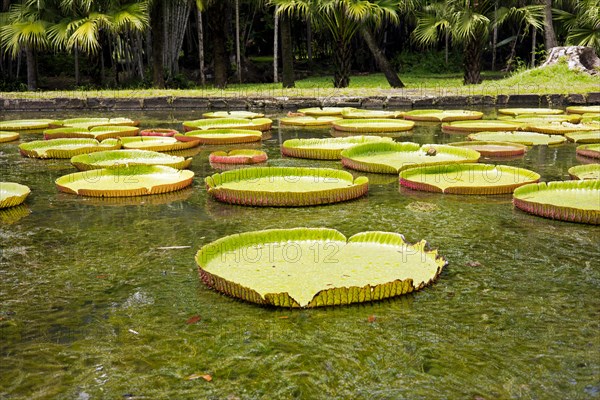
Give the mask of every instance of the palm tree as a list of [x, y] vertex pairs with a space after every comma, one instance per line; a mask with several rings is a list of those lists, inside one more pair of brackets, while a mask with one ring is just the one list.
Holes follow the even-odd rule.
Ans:
[[561, 24], [566, 33], [566, 44], [593, 47], [600, 54], [600, 0], [580, 0], [576, 1], [562, 1], [564, 9], [555, 9], [556, 19]]

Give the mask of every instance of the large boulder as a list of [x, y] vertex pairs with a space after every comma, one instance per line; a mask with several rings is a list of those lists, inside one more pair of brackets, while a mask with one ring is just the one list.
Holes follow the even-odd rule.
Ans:
[[540, 66], [543, 67], [559, 63], [563, 60], [567, 62], [569, 69], [576, 70], [580, 70], [588, 73], [594, 75], [600, 74], [600, 59], [596, 54], [593, 48], [582, 46], [567, 46], [563, 47], [555, 47], [551, 48], [550, 52], [545, 62]]

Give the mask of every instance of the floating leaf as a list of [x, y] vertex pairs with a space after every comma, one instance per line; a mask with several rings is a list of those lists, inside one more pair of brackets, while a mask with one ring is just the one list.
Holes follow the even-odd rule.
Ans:
[[474, 141], [501, 142], [519, 143], [520, 144], [529, 146], [538, 145], [557, 145], [566, 142], [566, 138], [559, 135], [549, 135], [532, 132], [479, 132], [475, 133], [469, 134], [467, 138]]
[[33, 158], [40, 158], [44, 159], [51, 158], [70, 158], [77, 155], [109, 150], [119, 149], [121, 146], [120, 142], [115, 139], [107, 139], [101, 142], [95, 139], [51, 139], [47, 140], [32, 141], [20, 144], [19, 149], [22, 156]]
[[590, 113], [600, 113], [600, 105], [594, 105], [590, 106], [568, 106], [566, 109], [567, 113], [581, 114]]
[[576, 148], [576, 154], [580, 155], [581, 156], [592, 158], [600, 158], [600, 144], [587, 144], [585, 145], [581, 145]]
[[264, 117], [264, 114], [255, 112], [247, 111], [217, 111], [215, 112], [210, 112], [202, 114], [204, 118], [240, 118], [249, 119], [260, 118]]
[[162, 165], [177, 169], [181, 169], [188, 168], [192, 160], [191, 158], [186, 159], [182, 157], [172, 156], [156, 152], [144, 150], [111, 150], [107, 151], [96, 152], [92, 154], [83, 154], [71, 158], [71, 163], [77, 168], [82, 171], [94, 169], [109, 168], [138, 165]]
[[17, 206], [25, 201], [26, 197], [30, 194], [31, 190], [27, 186], [16, 183], [10, 182], [0, 182], [0, 209], [5, 208]]
[[596, 131], [590, 131], [574, 132], [566, 133], [565, 136], [568, 140], [576, 143], [585, 144], [589, 144], [600, 143], [600, 130]]
[[515, 131], [519, 129], [521, 125], [517, 123], [513, 122], [494, 120], [478, 120], [476, 121], [459, 121], [442, 124], [442, 132], [447, 133], [468, 133], [486, 131]]
[[379, 142], [393, 142], [392, 138], [388, 138], [377, 136], [350, 136], [352, 137], [340, 138], [308, 139], [294, 139], [286, 140], [281, 147], [282, 154], [286, 156], [292, 157], [312, 159], [335, 160], [341, 159], [341, 151], [348, 148], [361, 144]]
[[0, 121], [0, 131], [18, 131], [39, 130], [48, 128], [55, 120], [47, 119], [31, 119], [29, 120], [14, 120]]
[[341, 116], [343, 111], [353, 108], [343, 107], [314, 107], [312, 108], [307, 108], [299, 109], [297, 112], [308, 116]]
[[338, 131], [351, 132], [371, 133], [372, 132], [398, 132], [411, 130], [414, 126], [414, 122], [412, 121], [399, 120], [395, 119], [344, 119], [332, 123], [333, 128]]
[[577, 179], [582, 180], [591, 179], [600, 180], [600, 164], [589, 164], [585, 165], [580, 165], [569, 168], [568, 173], [572, 179]]
[[241, 129], [265, 131], [271, 129], [272, 124], [272, 120], [265, 118], [246, 119], [242, 118], [209, 118], [183, 122], [184, 131], [186, 131], [220, 129]]
[[117, 138], [135, 136], [139, 135], [139, 128], [132, 126], [94, 126], [89, 129], [80, 127], [63, 127], [44, 130], [44, 137], [46, 140], [64, 138], [90, 138], [102, 141], [111, 138]]
[[450, 146], [465, 148], [468, 148], [479, 152], [482, 156], [493, 157], [509, 157], [522, 155], [527, 151], [527, 146], [517, 143], [486, 141], [467, 141], [465, 142], [459, 142], [449, 143]]
[[383, 119], [394, 118], [399, 118], [403, 116], [403, 112], [397, 111], [373, 110], [369, 110], [349, 108], [341, 112], [344, 119], [378, 119], [385, 118]]
[[0, 131], [0, 143], [4, 142], [8, 142], [12, 141], [17, 140], [21, 137], [20, 136], [18, 132], [2, 131]]
[[543, 108], [506, 108], [502, 109], [498, 109], [498, 114], [512, 115], [514, 116], [523, 114], [546, 115], [552, 115], [561, 114], [564, 112], [559, 109]]
[[313, 127], [316, 126], [331, 126], [333, 122], [343, 119], [341, 117], [329, 116], [322, 116], [318, 117], [308, 116], [294, 116], [292, 117], [288, 117], [280, 118], [279, 121], [280, 125], [301, 126], [309, 126]]
[[150, 129], [145, 129], [140, 131], [140, 136], [151, 136], [168, 137], [172, 137], [180, 132], [174, 129], [160, 128], [152, 128]]
[[221, 151], [214, 152], [209, 155], [209, 163], [239, 164], [252, 164], [261, 163], [267, 161], [268, 157], [265, 151], [248, 149], [238, 149], [227, 152]]
[[138, 137], [122, 138], [121, 141], [124, 149], [132, 149], [153, 151], [162, 152], [183, 150], [198, 146], [200, 142], [194, 141], [181, 141], [173, 137], [140, 136]]
[[432, 109], [428, 110], [415, 110], [407, 112], [403, 114], [404, 119], [408, 120], [419, 121], [442, 122], [448, 122], [466, 120], [478, 120], [483, 117], [483, 113], [478, 111], [458, 110], [445, 110]]
[[186, 132], [184, 135], [176, 135], [175, 138], [180, 141], [185, 142], [194, 142], [196, 145], [201, 144], [219, 145], [226, 144], [247, 143], [261, 141], [265, 135], [258, 130], [240, 129], [214, 129], [212, 130], [195, 130]]

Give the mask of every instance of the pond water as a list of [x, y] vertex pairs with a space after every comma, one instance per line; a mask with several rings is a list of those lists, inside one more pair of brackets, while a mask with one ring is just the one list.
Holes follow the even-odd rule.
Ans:
[[[265, 399], [286, 398], [399, 399], [600, 398], [600, 227], [556, 221], [529, 215], [513, 207], [510, 196], [459, 196], [419, 192], [399, 188], [397, 176], [366, 174], [371, 180], [369, 195], [358, 200], [326, 206], [298, 208], [255, 208], [222, 204], [208, 197], [202, 179], [213, 172], [207, 158], [211, 150], [255, 147], [267, 151], [272, 166], [317, 166], [342, 168], [341, 163], [281, 158], [279, 142], [292, 137], [330, 137], [325, 129], [273, 129], [271, 138], [256, 146], [202, 146], [190, 167], [196, 174], [192, 188], [166, 195], [127, 199], [94, 199], [59, 193], [52, 182], [61, 175], [76, 171], [67, 160], [40, 160], [20, 158], [16, 142], [0, 144], [1, 180], [27, 184], [33, 191], [24, 206], [0, 212], [0, 399], [120, 399]], [[382, 302], [323, 309], [299, 310], [267, 308], [229, 298], [202, 285], [193, 256], [202, 245], [229, 234], [260, 229], [303, 226], [336, 228], [347, 236], [366, 230], [401, 232], [410, 243], [425, 239], [450, 261], [437, 283], [419, 292]], [[575, 156], [574, 143], [555, 147], [535, 146], [524, 157], [492, 162], [527, 168], [540, 173], [543, 181], [568, 179], [567, 169], [583, 161]], [[142, 120], [142, 127], [181, 128], [181, 120], [199, 118], [201, 111], [170, 114], [121, 112], [102, 116], [127, 116]], [[418, 124], [411, 140], [420, 143], [442, 143], [464, 140], [464, 135], [442, 135], [438, 124]], [[68, 114], [4, 114], [1, 118], [68, 118]], [[37, 140], [41, 135], [23, 133], [21, 141]], [[197, 376], [211, 375], [211, 382]]]

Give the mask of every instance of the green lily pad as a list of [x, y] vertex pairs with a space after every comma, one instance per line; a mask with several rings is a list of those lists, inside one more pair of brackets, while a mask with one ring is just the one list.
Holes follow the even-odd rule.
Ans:
[[293, 117], [288, 117], [280, 118], [279, 121], [280, 125], [303, 126], [330, 126], [334, 122], [342, 119], [341, 117], [331, 116], [320, 116], [316, 117], [312, 116], [297, 116]]
[[140, 131], [139, 134], [141, 136], [151, 136], [168, 137], [172, 137], [179, 133], [177, 130], [165, 128], [151, 128], [149, 129], [145, 129]]
[[567, 113], [581, 114], [590, 113], [600, 113], [600, 105], [594, 105], [590, 106], [568, 106], [566, 109]]
[[536, 182], [540, 179], [540, 175], [530, 170], [508, 166], [472, 163], [464, 164], [439, 165], [410, 168], [400, 172], [400, 185], [415, 190], [456, 194], [475, 195], [491, 195], [512, 193], [516, 188], [526, 184]]
[[470, 134], [467, 138], [474, 141], [502, 142], [519, 143], [527, 146], [540, 145], [556, 145], [566, 142], [566, 138], [559, 135], [549, 135], [532, 132], [524, 132], [521, 131], [517, 132], [479, 132]]
[[397, 132], [410, 130], [415, 126], [413, 121], [398, 120], [389, 118], [391, 119], [346, 119], [333, 122], [332, 125], [335, 130], [347, 132]]
[[26, 186], [21, 184], [10, 182], [0, 182], [0, 209], [17, 206], [25, 201], [26, 197], [30, 194], [31, 190]]
[[270, 130], [272, 125], [272, 120], [265, 118], [246, 119], [240, 118], [209, 118], [183, 122], [184, 131], [204, 130], [221, 129], [232, 129], [255, 130], [263, 131]]
[[405, 142], [403, 143], [372, 143], [360, 145], [342, 151], [342, 164], [349, 168], [366, 172], [395, 174], [407, 168], [429, 165], [473, 162], [477, 162], [481, 154], [474, 150], [444, 145], [435, 145], [427, 144], [422, 146], [416, 143]]
[[220, 151], [212, 152], [209, 156], [209, 162], [217, 164], [254, 164], [267, 161], [268, 157], [265, 151], [248, 149], [236, 149], [228, 152]]
[[95, 126], [88, 129], [84, 127], [63, 127], [44, 130], [44, 137], [46, 140], [64, 138], [90, 138], [100, 140], [100, 141], [111, 138], [115, 138], [137, 136], [139, 132], [139, 128], [132, 126], [120, 126], [116, 125], [114, 126]]
[[447, 133], [468, 133], [486, 131], [517, 131], [521, 125], [517, 123], [513, 122], [494, 120], [478, 120], [476, 121], [459, 121], [442, 124], [442, 132]]
[[545, 115], [550, 115], [563, 114], [563, 111], [558, 109], [544, 108], [506, 108], [500, 109], [498, 111], [499, 114], [511, 115], [515, 116], [516, 115], [526, 114]]
[[0, 121], [0, 131], [18, 131], [39, 130], [48, 128], [54, 120], [48, 119], [32, 119], [28, 120], [14, 120]]
[[298, 112], [306, 115], [307, 116], [341, 116], [343, 111], [350, 109], [347, 107], [315, 107], [311, 108], [307, 108], [299, 109]]
[[469, 148], [479, 152], [482, 156], [493, 157], [510, 157], [524, 154], [527, 150], [527, 146], [517, 143], [487, 141], [468, 141], [464, 142], [459, 142], [449, 143], [450, 146]]
[[76, 118], [54, 121], [51, 125], [54, 127], [69, 127], [90, 129], [94, 127], [103, 126], [138, 126], [139, 122], [131, 119], [122, 117], [112, 118], [104, 118], [100, 117], [98, 118]]
[[210, 131], [201, 130], [189, 131], [182, 135], [175, 135], [176, 139], [183, 142], [194, 142], [197, 144], [209, 144], [214, 145], [244, 143], [257, 142], [263, 139], [264, 134], [257, 130], [241, 129], [215, 129]]
[[295, 228], [248, 232], [225, 237], [203, 246], [195, 256], [202, 281], [208, 286], [228, 295], [256, 303], [284, 307], [312, 307], [341, 305], [385, 299], [419, 290], [435, 281], [447, 263], [435, 250], [426, 250], [427, 243], [423, 241], [413, 244], [407, 243], [402, 235], [389, 232], [364, 232], [356, 234], [348, 239], [337, 230], [323, 228]]
[[0, 131], [0, 143], [14, 141], [19, 139], [20, 137], [19, 133], [17, 132], [4, 131]]
[[438, 122], [446, 122], [466, 120], [478, 120], [483, 117], [483, 113], [478, 111], [460, 110], [445, 110], [432, 109], [428, 110], [412, 110], [403, 114], [404, 119], [408, 120]]
[[172, 156], [153, 151], [141, 150], [111, 150], [107, 151], [102, 151], [91, 154], [82, 154], [71, 158], [71, 163], [81, 171], [105, 168], [122, 168], [127, 166], [140, 165], [162, 165], [177, 169], [181, 169], [188, 168], [192, 160], [191, 158], [186, 159], [182, 157]]
[[403, 116], [403, 112], [397, 111], [373, 110], [369, 110], [349, 108], [341, 112], [344, 119], [380, 119], [399, 118]]
[[218, 111], [205, 113], [203, 115], [204, 118], [242, 118], [246, 119], [263, 118], [265, 114], [256, 112], [246, 111]]
[[351, 174], [345, 171], [325, 168], [262, 167], [254, 167], [229, 171], [210, 176], [205, 179], [209, 194], [221, 201], [234, 204], [257, 206], [306, 206], [339, 202], [357, 198], [366, 194], [368, 189], [368, 179], [364, 177], [353, 178]]
[[59, 191], [85, 196], [100, 197], [120, 197], [137, 196], [166, 193], [182, 189], [192, 184], [194, 173], [188, 170], [180, 170], [163, 166], [145, 166], [137, 165], [133, 166], [111, 169], [97, 169], [70, 174], [58, 178], [55, 182]]
[[587, 157], [592, 158], [600, 158], [600, 144], [584, 144], [586, 145], [581, 145], [576, 148], [576, 152], [578, 155]]
[[580, 180], [578, 181], [570, 181], [529, 184], [516, 189], [513, 195], [513, 202], [516, 207], [529, 213], [553, 219], [600, 225], [600, 180]]
[[41, 158], [45, 159], [52, 158], [59, 158], [61, 159], [70, 158], [77, 155], [109, 150], [115, 150], [121, 147], [120, 142], [116, 139], [107, 139], [101, 142], [95, 139], [71, 139], [56, 139], [32, 141], [20, 144], [19, 149], [22, 156], [33, 158]]
[[561, 122], [578, 123], [582, 120], [582, 116], [578, 114], [545, 115], [523, 114], [524, 115], [512, 116], [502, 116], [497, 119], [499, 120], [522, 124], [522, 125], [545, 124], [551, 122]]
[[312, 139], [294, 139], [286, 140], [281, 147], [282, 154], [286, 156], [292, 157], [312, 159], [333, 160], [337, 160], [341, 159], [341, 151], [360, 144], [378, 142], [394, 142], [391, 138], [376, 136], [350, 136], [352, 137], [338, 138]]
[[596, 124], [600, 124], [600, 113], [588, 113], [584, 114], [580, 114], [581, 118], [581, 122], [585, 124], [591, 124], [589, 123]]
[[558, 134], [563, 135], [567, 133], [574, 132], [591, 131], [596, 130], [600, 130], [600, 123], [584, 123], [574, 124], [566, 122], [554, 122], [556, 123], [537, 124], [527, 125], [526, 130], [534, 132], [550, 134]]
[[143, 136], [137, 136], [135, 137], [125, 137], [120, 139], [122, 143], [123, 148], [128, 149], [132, 149], [162, 152], [182, 150], [198, 146], [200, 142], [194, 141], [181, 141], [174, 137]]
[[570, 141], [577, 143], [583, 144], [587, 144], [600, 143], [600, 130], [596, 131], [586, 131], [570, 132], [565, 134], [565, 137]]
[[568, 173], [572, 179], [584, 180], [591, 179], [596, 180], [600, 180], [600, 164], [589, 164], [585, 165], [580, 165], [569, 168]]

